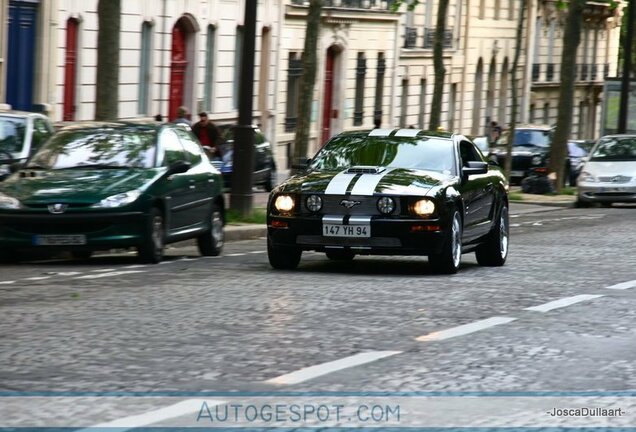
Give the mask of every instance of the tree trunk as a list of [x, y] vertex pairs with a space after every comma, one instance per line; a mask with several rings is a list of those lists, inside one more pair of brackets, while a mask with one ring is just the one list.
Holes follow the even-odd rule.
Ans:
[[571, 0], [568, 7], [563, 40], [564, 44], [562, 55], [560, 77], [560, 88], [556, 129], [551, 147], [549, 172], [556, 173], [556, 186], [557, 193], [561, 193], [565, 169], [565, 164], [567, 153], [567, 142], [571, 133], [573, 113], [577, 50], [580, 42], [583, 19], [583, 10], [586, 4], [586, 0]]
[[431, 112], [429, 126], [429, 130], [436, 130], [441, 124], [441, 116], [442, 104], [445, 76], [445, 70], [443, 58], [444, 37], [449, 0], [440, 0], [438, 8], [437, 22], [435, 31], [434, 42], [434, 72], [435, 74], [434, 89], [431, 106]]
[[119, 84], [119, 63], [120, 41], [121, 11], [121, 0], [99, 0], [97, 9], [98, 17], [97, 63], [95, 120], [114, 120], [118, 118], [118, 108], [119, 100], [118, 96]]
[[[303, 74], [300, 79], [300, 86], [299, 105], [295, 138], [294, 142], [293, 165], [301, 164], [305, 162], [307, 155], [311, 122], [311, 113], [317, 68], [317, 51], [318, 39], [320, 32], [321, 15], [323, 4], [323, 0], [310, 0], [307, 21], [303, 58]], [[292, 165], [292, 173], [298, 172]]]
[[520, 9], [518, 25], [516, 35], [516, 39], [515, 52], [512, 66], [510, 72], [511, 78], [512, 108], [510, 122], [510, 126], [508, 134], [509, 138], [507, 142], [505, 165], [504, 170], [506, 178], [510, 181], [512, 166], [512, 150], [514, 142], [515, 130], [519, 105], [518, 100], [518, 85], [516, 75], [522, 50], [523, 36], [523, 28], [525, 20], [525, 13], [527, 0], [520, 0]]

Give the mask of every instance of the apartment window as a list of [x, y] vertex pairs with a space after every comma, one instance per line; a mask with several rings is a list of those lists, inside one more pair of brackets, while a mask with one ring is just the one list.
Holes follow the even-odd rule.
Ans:
[[295, 129], [297, 124], [298, 110], [298, 102], [300, 90], [300, 81], [303, 71], [302, 56], [296, 52], [290, 52], [288, 63], [287, 84], [287, 90], [286, 113], [284, 128], [285, 132], [293, 132]]
[[420, 83], [420, 94], [419, 101], [418, 120], [418, 124], [420, 129], [424, 129], [425, 119], [426, 95], [426, 80], [421, 78]]
[[400, 128], [406, 128], [406, 123], [408, 107], [408, 80], [404, 79], [402, 81], [401, 110], [400, 119]]
[[152, 25], [149, 21], [142, 24], [141, 35], [140, 62], [139, 75], [138, 100], [138, 113], [144, 115], [149, 115], [150, 84], [151, 82], [152, 60]]
[[486, 4], [486, 0], [480, 0], [479, 9], [479, 19], [485, 19]]
[[366, 69], [366, 60], [364, 53], [360, 52], [357, 57], [356, 72], [355, 106], [354, 113], [354, 126], [359, 126], [363, 124], [364, 96], [365, 85]]
[[376, 85], [375, 92], [374, 115], [374, 121], [377, 119], [382, 119], [383, 111], [383, 102], [384, 84], [384, 80], [386, 69], [386, 60], [383, 52], [378, 53], [378, 57], [376, 69]]
[[242, 55], [244, 35], [244, 28], [241, 24], [241, 26], [237, 26], [234, 56], [235, 54], [234, 63], [234, 73], [233, 92], [233, 96], [234, 108], [237, 109], [238, 107], [240, 96], [240, 91], [241, 85], [240, 85], [242, 62]]
[[494, 11], [494, 18], [495, 20], [499, 20], [500, 19], [501, 5], [501, 0], [495, 0]]
[[406, 16], [405, 39], [404, 48], [412, 48], [416, 47], [417, 41], [417, 30], [414, 24], [414, 12], [411, 10], [407, 10]]
[[207, 31], [206, 49], [205, 70], [204, 93], [204, 105], [207, 109], [212, 110], [213, 100], [214, 79], [215, 59], [216, 35], [216, 29], [213, 25], [209, 25]]
[[536, 106], [533, 104], [530, 105], [529, 114], [529, 121], [530, 123], [534, 123], [536, 120]]
[[515, 3], [519, 1], [517, 0], [509, 0], [508, 3], [508, 19], [510, 20], [514, 20], [515, 18], [515, 13], [514, 15], [515, 9]]

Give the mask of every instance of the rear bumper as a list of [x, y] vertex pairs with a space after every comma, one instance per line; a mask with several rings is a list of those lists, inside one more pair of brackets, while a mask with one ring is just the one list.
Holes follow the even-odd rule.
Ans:
[[[273, 246], [295, 247], [305, 250], [313, 250], [321, 252], [339, 249], [350, 250], [356, 254], [369, 255], [428, 255], [440, 252], [444, 242], [447, 226], [441, 224], [439, 220], [427, 221], [416, 219], [371, 219], [369, 224], [371, 229], [370, 237], [336, 237], [323, 235], [323, 223], [320, 217], [293, 217], [269, 216], [268, 221], [268, 236]], [[287, 227], [279, 227], [284, 223]], [[275, 227], [273, 223], [280, 225]]]

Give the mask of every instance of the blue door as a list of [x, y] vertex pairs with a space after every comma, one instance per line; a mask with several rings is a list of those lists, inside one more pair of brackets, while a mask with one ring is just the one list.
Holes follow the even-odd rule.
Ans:
[[38, 2], [34, 1], [16, 1], [10, 1], [9, 12], [9, 29], [7, 75], [6, 92], [7, 102], [14, 109], [29, 111], [33, 109], [33, 95], [35, 44]]

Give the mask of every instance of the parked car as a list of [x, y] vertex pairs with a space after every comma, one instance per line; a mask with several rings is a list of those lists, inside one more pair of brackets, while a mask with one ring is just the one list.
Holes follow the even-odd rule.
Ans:
[[54, 132], [54, 128], [47, 116], [38, 113], [15, 111], [0, 111], [0, 181], [4, 180], [11, 172], [12, 165], [24, 163]]
[[195, 137], [185, 129], [173, 124], [104, 123], [80, 123], [62, 128], [34, 154], [23, 168], [9, 176], [0, 186], [0, 252], [7, 258], [15, 257], [17, 252], [30, 250], [47, 251], [69, 250], [77, 257], [88, 258], [93, 251], [135, 247], [142, 262], [155, 263], [161, 261], [165, 244], [195, 237], [202, 255], [218, 255], [222, 250], [224, 239], [223, 227], [224, 211], [221, 174], [211, 164]]
[[325, 253], [329, 259], [348, 261], [356, 255], [428, 255], [431, 267], [437, 272], [454, 273], [460, 268], [461, 254], [474, 251], [481, 265], [502, 266], [507, 258], [509, 233], [507, 183], [499, 167], [489, 164], [471, 141], [460, 135], [411, 129], [375, 129], [370, 131], [344, 132], [331, 139], [311, 160], [305, 172], [289, 179], [274, 189], [270, 195], [268, 209], [268, 253], [270, 265], [277, 269], [292, 269], [298, 266], [303, 251], [312, 250]]
[[577, 192], [577, 206], [584, 207], [597, 203], [608, 206], [616, 202], [636, 202], [636, 135], [621, 134], [623, 135], [610, 135], [602, 137], [590, 152], [589, 159], [585, 161], [579, 178]]
[[[271, 144], [264, 134], [257, 128], [255, 128], [254, 143], [254, 161], [252, 178], [254, 186], [261, 186], [268, 192], [272, 190], [276, 183], [277, 179], [277, 173], [275, 161], [273, 155]], [[233, 169], [234, 141], [234, 132], [236, 125], [222, 125], [220, 127], [224, 141], [222, 145], [222, 161], [214, 162], [222, 173], [225, 187], [231, 189], [231, 184]]]

